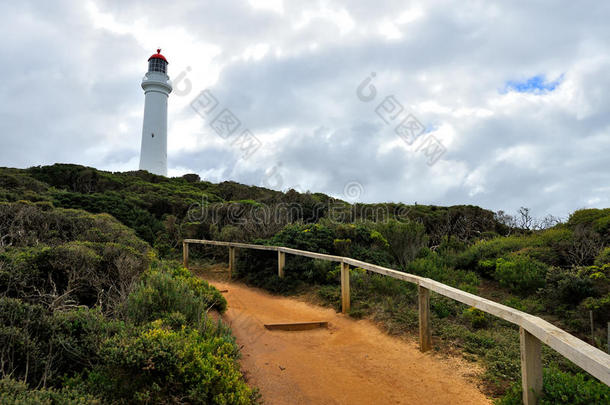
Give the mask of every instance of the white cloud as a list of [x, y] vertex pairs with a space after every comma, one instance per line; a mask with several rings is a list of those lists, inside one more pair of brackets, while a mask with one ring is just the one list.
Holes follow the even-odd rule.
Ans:
[[399, 39], [403, 37], [403, 35], [399, 28], [391, 21], [385, 20], [387, 21], [382, 21], [379, 25], [379, 33], [387, 39], [392, 40]]
[[[550, 14], [545, 4], [527, 3], [460, 2], [445, 0], [404, 2], [396, 0], [373, 2], [272, 0], [241, 2], [213, 2], [175, 1], [61, 0], [52, 4], [25, 1], [0, 5], [0, 34], [10, 39], [4, 46], [4, 83], [0, 95], [6, 102], [1, 105], [0, 164], [19, 167], [69, 161], [112, 170], [137, 169], [143, 100], [140, 84], [148, 57], [159, 46], [168, 58], [175, 90], [169, 100], [169, 163], [172, 176], [192, 171], [211, 181], [234, 180], [256, 185], [265, 183], [265, 172], [277, 167], [283, 181], [276, 187], [320, 191], [341, 197], [345, 184], [353, 180], [363, 184], [365, 201], [398, 201], [443, 204], [477, 204], [487, 208], [513, 211], [522, 205], [532, 207], [537, 215], [548, 213], [564, 216], [578, 207], [609, 205], [607, 155], [610, 144], [610, 43], [610, 3], [561, 1]], [[217, 136], [203, 119], [190, 109], [189, 102], [204, 88], [210, 88], [224, 107], [231, 109], [262, 143], [261, 149], [245, 161], [232, 143]], [[430, 168], [416, 145], [409, 147], [374, 113], [378, 102], [391, 94], [448, 148], [440, 161]], [[561, 83], [552, 91], [520, 92], [506, 88], [509, 81], [525, 81], [537, 75]], [[367, 103], [356, 98], [356, 87], [373, 72], [377, 98]]]
[[267, 10], [275, 12], [279, 14], [284, 14], [284, 7], [283, 0], [249, 0], [250, 5], [256, 9], [260, 9]]

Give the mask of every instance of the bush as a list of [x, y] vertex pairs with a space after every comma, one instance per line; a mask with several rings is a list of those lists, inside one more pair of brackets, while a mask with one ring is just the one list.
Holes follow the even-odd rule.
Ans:
[[610, 210], [607, 211], [607, 215], [595, 221], [593, 225], [595, 231], [603, 236], [606, 243], [610, 242]]
[[56, 208], [50, 209], [26, 201], [14, 203], [0, 203], [0, 233], [3, 237], [3, 246], [11, 246], [15, 247], [34, 246], [41, 244], [55, 245], [71, 241], [77, 241], [105, 243], [110, 242], [128, 246], [141, 253], [145, 253], [149, 248], [147, 244], [138, 238], [133, 231], [120, 223], [108, 214], [99, 214], [95, 215], [81, 210]]
[[377, 224], [377, 229], [387, 241], [390, 251], [402, 269], [406, 268], [407, 264], [411, 261], [416, 258], [421, 249], [427, 245], [428, 237], [425, 232], [425, 227], [421, 223], [413, 221], [403, 222], [395, 220], [390, 220], [383, 223]]
[[[571, 374], [563, 372], [555, 368], [544, 369], [543, 382], [543, 395], [539, 402], [540, 405], [570, 404], [571, 405], [604, 405], [610, 403], [610, 387], [591, 378], [582, 374]], [[522, 397], [521, 382], [516, 382], [510, 389], [504, 397], [496, 401], [497, 405], [522, 405]]]
[[45, 208], [29, 203], [0, 204], [0, 230], [5, 246], [0, 246], [0, 290], [4, 295], [22, 299], [29, 302], [51, 306], [56, 309], [64, 309], [76, 305], [101, 305], [104, 310], [111, 311], [127, 296], [133, 283], [148, 266], [150, 248], [130, 230], [108, 215], [92, 215], [83, 211]]
[[568, 266], [571, 262], [571, 255], [570, 253], [573, 248], [574, 234], [566, 225], [561, 225], [556, 227], [542, 231], [538, 236], [542, 246], [529, 249], [528, 255], [533, 258], [553, 266]]
[[441, 319], [451, 316], [455, 315], [458, 305], [456, 302], [449, 298], [441, 296], [439, 296], [434, 299], [430, 301], [431, 309], [436, 316]]
[[91, 390], [100, 390], [106, 400], [113, 400], [119, 403], [174, 403], [178, 402], [196, 404], [251, 404], [253, 397], [253, 392], [244, 381], [239, 369], [237, 348], [233, 342], [225, 337], [209, 337], [202, 335], [198, 331], [185, 328], [173, 330], [164, 325], [162, 321], [155, 321], [138, 333], [119, 335], [107, 341], [101, 351], [103, 365], [94, 369], [86, 378], [85, 383]]
[[17, 299], [9, 298], [0, 298], [0, 345], [1, 349], [0, 354], [0, 371], [3, 376], [9, 375], [19, 379], [28, 379], [37, 383], [53, 371], [45, 374], [47, 342], [50, 338], [51, 323], [47, 312], [42, 306], [26, 304]]
[[479, 267], [479, 263], [484, 264], [486, 260], [494, 260], [507, 254], [521, 249], [531, 244], [531, 238], [524, 236], [514, 236], [496, 238], [491, 240], [479, 241], [457, 256], [456, 266], [460, 268], [475, 270], [485, 275], [485, 267]]
[[477, 267], [478, 268], [480, 273], [486, 276], [491, 276], [495, 273], [496, 265], [496, 260], [498, 259], [485, 259], [483, 260], [479, 260]]
[[41, 404], [50, 405], [97, 405], [102, 403], [100, 400], [88, 394], [80, 392], [77, 390], [65, 388], [60, 390], [56, 390], [51, 388], [30, 390], [25, 383], [8, 378], [0, 379], [0, 403], [4, 405], [37, 405]]
[[595, 265], [602, 267], [605, 264], [610, 264], [610, 246], [603, 249], [596, 258], [595, 261]]
[[583, 269], [574, 268], [568, 269], [551, 268], [547, 273], [546, 280], [546, 286], [543, 293], [549, 303], [550, 301], [555, 307], [566, 306], [576, 307], [584, 298], [596, 295], [596, 291], [594, 287], [594, 282]]
[[97, 362], [97, 353], [102, 341], [111, 335], [123, 329], [122, 323], [105, 318], [101, 312], [84, 308], [65, 312], [52, 312], [42, 306], [29, 304], [13, 298], [0, 298], [0, 345], [3, 349], [0, 353], [1, 374], [26, 380], [35, 386], [40, 383], [55, 384], [60, 382], [60, 377], [64, 375], [72, 375]]
[[583, 209], [575, 211], [571, 214], [567, 223], [570, 227], [575, 227], [579, 225], [590, 225], [596, 221], [610, 215], [610, 209]]
[[582, 305], [584, 309], [593, 311], [595, 320], [603, 325], [610, 321], [610, 293], [598, 298], [589, 297], [582, 302]]
[[335, 252], [339, 255], [342, 256], [349, 257], [350, 253], [351, 239], [335, 239], [333, 243]]
[[123, 322], [106, 317], [98, 310], [81, 307], [75, 310], [63, 312], [54, 312], [52, 316], [52, 335], [49, 344], [53, 352], [54, 348], [56, 358], [53, 362], [53, 366], [57, 369], [57, 376], [72, 375], [99, 362], [99, 350], [103, 342], [110, 337], [125, 330], [126, 326]]
[[425, 257], [418, 258], [409, 263], [406, 269], [407, 272], [436, 280], [449, 285], [469, 290], [476, 290], [481, 281], [475, 272], [452, 269], [446, 262], [446, 258], [434, 252], [428, 252]]
[[148, 258], [145, 255], [128, 246], [112, 243], [100, 243], [75, 241], [53, 246], [40, 246], [33, 248], [11, 248], [0, 254], [0, 288], [6, 295], [41, 304], [52, 306], [57, 309], [68, 308], [74, 305], [100, 306], [105, 310], [111, 312], [128, 294], [134, 282], [146, 268]]
[[143, 281], [138, 284], [127, 300], [126, 313], [129, 319], [137, 324], [142, 324], [176, 312], [183, 314], [187, 322], [193, 324], [198, 324], [209, 309], [214, 308], [222, 312], [226, 309], [226, 301], [220, 293], [206, 282], [191, 275], [189, 271], [176, 264], [170, 264], [160, 268], [154, 269], [145, 275]]
[[493, 277], [504, 287], [509, 288], [512, 292], [517, 293], [522, 295], [526, 295], [544, 286], [547, 267], [542, 263], [525, 256], [514, 255], [506, 259], [500, 257], [496, 262], [496, 269]]
[[284, 246], [292, 248], [328, 254], [333, 253], [335, 236], [335, 232], [330, 227], [319, 224], [311, 225], [305, 225], [296, 224], [286, 226], [284, 229], [275, 235], [269, 240], [270, 244], [278, 246]]
[[488, 322], [487, 323], [487, 318], [484, 312], [477, 309], [473, 307], [471, 307], [464, 310], [462, 315], [467, 321], [471, 326], [473, 328], [478, 329], [487, 326]]

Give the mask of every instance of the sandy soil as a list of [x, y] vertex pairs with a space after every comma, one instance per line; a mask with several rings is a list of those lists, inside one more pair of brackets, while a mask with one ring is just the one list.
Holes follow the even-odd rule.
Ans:
[[[229, 304], [224, 319], [230, 324], [242, 351], [241, 365], [249, 384], [260, 389], [265, 404], [436, 404], [488, 404], [492, 403], [473, 384], [460, 375], [468, 367], [455, 359], [446, 361], [432, 355], [420, 353], [415, 344], [389, 336], [368, 321], [351, 319], [328, 308], [319, 307], [293, 299], [273, 296], [263, 291], [235, 283], [211, 281], [218, 289], [229, 291], [224, 294]], [[269, 331], [264, 328], [264, 323], [300, 322], [304, 321], [329, 321], [329, 328], [306, 331]]]

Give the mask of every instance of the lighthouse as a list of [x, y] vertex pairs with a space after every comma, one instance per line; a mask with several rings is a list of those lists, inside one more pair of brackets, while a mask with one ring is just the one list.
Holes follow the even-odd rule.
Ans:
[[167, 72], [168, 60], [160, 53], [162, 49], [157, 49], [157, 53], [152, 55], [148, 60], [148, 70], [141, 84], [145, 94], [145, 100], [140, 161], [140, 170], [145, 170], [158, 175], [167, 176], [167, 117], [168, 97], [173, 88]]

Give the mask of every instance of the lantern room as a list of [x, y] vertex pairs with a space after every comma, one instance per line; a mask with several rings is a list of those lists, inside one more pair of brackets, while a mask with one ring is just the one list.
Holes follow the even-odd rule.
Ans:
[[167, 68], [168, 62], [166, 58], [160, 53], [162, 49], [157, 49], [157, 53], [152, 55], [148, 60], [148, 65], [149, 63], [148, 70], [150, 72], [159, 72], [167, 74]]

